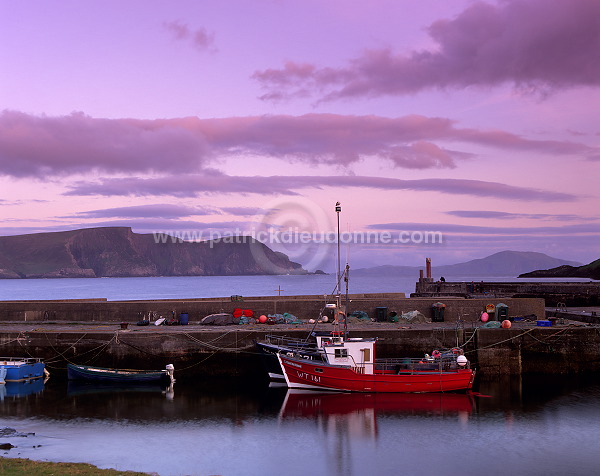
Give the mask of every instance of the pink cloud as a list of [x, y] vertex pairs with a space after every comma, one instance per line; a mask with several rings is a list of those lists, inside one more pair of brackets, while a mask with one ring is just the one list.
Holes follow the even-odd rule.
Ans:
[[570, 214], [557, 214], [535, 213], [520, 213], [485, 210], [456, 210], [454, 211], [447, 211], [446, 214], [453, 216], [464, 218], [482, 219], [505, 220], [527, 219], [542, 220], [573, 221], [579, 221], [583, 220], [588, 221], [598, 221], [600, 218], [585, 216]]
[[155, 218], [164, 218], [168, 219], [195, 216], [220, 214], [218, 210], [212, 207], [202, 207], [198, 206], [194, 207], [182, 205], [166, 204], [153, 204], [149, 205], [142, 205], [121, 207], [107, 208], [76, 213], [76, 216], [84, 218], [107, 218], [111, 217], [132, 218], [144, 218], [148, 217]]
[[39, 117], [11, 111], [4, 111], [0, 116], [0, 174], [20, 177], [29, 176], [65, 175], [100, 170], [111, 172], [128, 172], [177, 171], [198, 170], [207, 151], [202, 137], [176, 124], [160, 124], [149, 121], [95, 119], [78, 113], [61, 117]]
[[204, 28], [200, 28], [193, 30], [187, 25], [177, 21], [173, 21], [171, 22], [165, 22], [164, 27], [176, 40], [183, 41], [190, 41], [194, 47], [200, 50], [213, 50], [214, 46], [214, 33], [208, 31]]
[[472, 4], [455, 18], [436, 21], [428, 29], [430, 36], [437, 44], [438, 48], [403, 53], [385, 49], [371, 50], [354, 59], [344, 68], [319, 68], [314, 64], [288, 62], [280, 69], [271, 69], [255, 72], [253, 78], [260, 82], [267, 92], [262, 98], [270, 100], [296, 96], [300, 90], [303, 95], [316, 94], [325, 100], [361, 96], [404, 95], [432, 88], [464, 88], [470, 86], [496, 86], [502, 84], [512, 84], [519, 89], [546, 93], [558, 88], [568, 88], [580, 86], [598, 86], [600, 82], [600, 64], [597, 60], [600, 40], [600, 3], [596, 0], [509, 0], [496, 3], [477, 2]]
[[262, 71], [258, 71], [253, 74], [252, 78], [268, 86], [269, 92], [260, 97], [262, 99], [276, 102], [282, 100], [290, 99], [291, 97], [298, 98], [308, 97], [314, 94], [315, 90], [320, 91], [327, 85], [351, 81], [354, 75], [349, 71], [331, 68], [318, 68], [314, 65], [309, 63], [299, 63], [291, 61], [286, 61], [282, 69], [269, 69]]
[[232, 176], [213, 171], [208, 175], [184, 175], [169, 177], [147, 178], [109, 178], [91, 182], [79, 182], [70, 187], [66, 195], [137, 196], [163, 196], [194, 197], [205, 193], [234, 194], [274, 194], [297, 195], [299, 190], [315, 188], [322, 189], [332, 187], [355, 188], [368, 188], [382, 190], [413, 190], [482, 197], [495, 197], [507, 200], [572, 201], [578, 198], [571, 194], [509, 185], [496, 182], [460, 179], [431, 179], [409, 180], [379, 177], [342, 176]]
[[198, 216], [219, 215], [225, 214], [244, 217], [262, 214], [266, 210], [256, 207], [231, 207], [195, 206], [168, 204], [163, 203], [161, 204], [137, 205], [131, 206], [107, 208], [87, 211], [75, 213], [73, 216], [83, 218], [151, 218], [178, 219], [186, 217]]
[[501, 130], [460, 129], [451, 119], [417, 115], [389, 118], [377, 116], [350, 116], [331, 114], [308, 114], [300, 116], [290, 116], [286, 115], [199, 120], [186, 126], [203, 133], [207, 142], [220, 153], [240, 153], [263, 154], [279, 158], [316, 164], [348, 165], [362, 158], [377, 156], [392, 160], [396, 166], [419, 169], [426, 168], [453, 168], [457, 159], [473, 156], [468, 152], [445, 149], [432, 141], [465, 142], [499, 148], [563, 155], [576, 154], [589, 158], [598, 156], [598, 149], [574, 142], [533, 140]]
[[[570, 236], [584, 234], [593, 234], [597, 235], [600, 231], [600, 225], [596, 224], [579, 224], [559, 226], [517, 227], [504, 227], [452, 224], [443, 223], [435, 223], [435, 230], [445, 233], [458, 233], [482, 235], [511, 235], [516, 236], [520, 235], [541, 236], [546, 237], [556, 235]], [[368, 225], [367, 228], [372, 229], [397, 230], [425, 229], [431, 228], [431, 224], [423, 223], [384, 223]]]
[[263, 116], [216, 119], [183, 118], [152, 120], [118, 119], [97, 119], [80, 114], [58, 117], [34, 116], [5, 110], [0, 116], [0, 174], [21, 177], [62, 176], [93, 171], [113, 173], [197, 173], [204, 171], [220, 158], [238, 155], [267, 156], [292, 163], [302, 162], [315, 165], [347, 166], [355, 162], [376, 157], [389, 160], [396, 167], [416, 169], [454, 168], [457, 161], [475, 156], [467, 150], [450, 149], [439, 142], [469, 143], [491, 147], [556, 155], [574, 155], [586, 158], [598, 158], [598, 149], [571, 141], [538, 141], [500, 130], [461, 129], [450, 119], [411, 115], [395, 118], [322, 114]]
[[367, 156], [379, 156], [389, 158], [397, 165], [408, 168], [453, 167], [452, 151], [443, 152], [434, 146], [427, 147], [419, 143], [423, 139], [429, 137], [441, 138], [442, 132], [452, 128], [452, 122], [446, 119], [430, 118], [415, 115], [394, 119], [390, 119], [374, 116], [346, 116], [331, 114], [309, 114], [301, 116], [269, 116], [211, 120], [207, 127], [201, 126], [214, 146], [227, 151], [261, 154], [314, 164], [347, 165]]
[[221, 207], [222, 212], [228, 214], [236, 216], [252, 216], [266, 213], [268, 211], [262, 208], [254, 207], [249, 207], [240, 206], [236, 207]]

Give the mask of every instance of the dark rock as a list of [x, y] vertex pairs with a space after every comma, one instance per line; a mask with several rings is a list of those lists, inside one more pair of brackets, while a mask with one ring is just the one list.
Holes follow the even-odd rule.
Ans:
[[3, 427], [5, 428], [0, 428], [0, 437], [22, 437], [33, 436], [36, 434], [34, 433], [22, 433], [18, 432], [14, 429], [9, 427]]

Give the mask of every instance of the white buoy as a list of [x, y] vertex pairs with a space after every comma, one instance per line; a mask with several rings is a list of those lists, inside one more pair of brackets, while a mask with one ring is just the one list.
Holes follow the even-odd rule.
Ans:
[[468, 362], [468, 359], [463, 355], [459, 355], [456, 360], [457, 360], [458, 365], [462, 367], [466, 366]]

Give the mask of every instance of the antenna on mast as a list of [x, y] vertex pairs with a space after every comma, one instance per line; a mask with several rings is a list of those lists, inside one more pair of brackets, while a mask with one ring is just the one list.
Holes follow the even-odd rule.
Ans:
[[335, 204], [335, 209], [337, 216], [337, 281], [336, 294], [339, 296], [341, 293], [341, 283], [340, 285], [341, 274], [340, 267], [341, 269], [340, 260], [340, 219], [341, 205], [339, 201]]

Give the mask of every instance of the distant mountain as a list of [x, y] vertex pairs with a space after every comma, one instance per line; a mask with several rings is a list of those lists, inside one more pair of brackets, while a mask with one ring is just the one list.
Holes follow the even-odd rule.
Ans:
[[[445, 275], [456, 276], [516, 276], [535, 269], [554, 267], [565, 265], [577, 266], [581, 263], [554, 258], [542, 253], [533, 252], [503, 251], [484, 258], [472, 260], [467, 262], [450, 265], [435, 266], [433, 262], [432, 272], [436, 280]], [[350, 271], [353, 275], [366, 276], [411, 276], [418, 277], [420, 268], [424, 270], [425, 266], [416, 267], [385, 265], [371, 268], [362, 268]]]
[[0, 278], [117, 277], [242, 275], [281, 274], [307, 274], [300, 264], [290, 261], [286, 255], [273, 251], [265, 245], [248, 237], [196, 243], [188, 242], [166, 235], [158, 243], [153, 234], [137, 234], [127, 227], [105, 227], [69, 231], [0, 237]]
[[396, 266], [397, 265], [384, 265], [380, 266], [365, 268], [350, 269], [350, 276], [409, 276], [418, 277], [419, 273], [419, 269], [424, 269], [424, 267]]
[[522, 274], [518, 277], [571, 277], [588, 278], [596, 280], [600, 280], [600, 258], [586, 265], [580, 266], [576, 266], [564, 265], [549, 269], [542, 269]]

